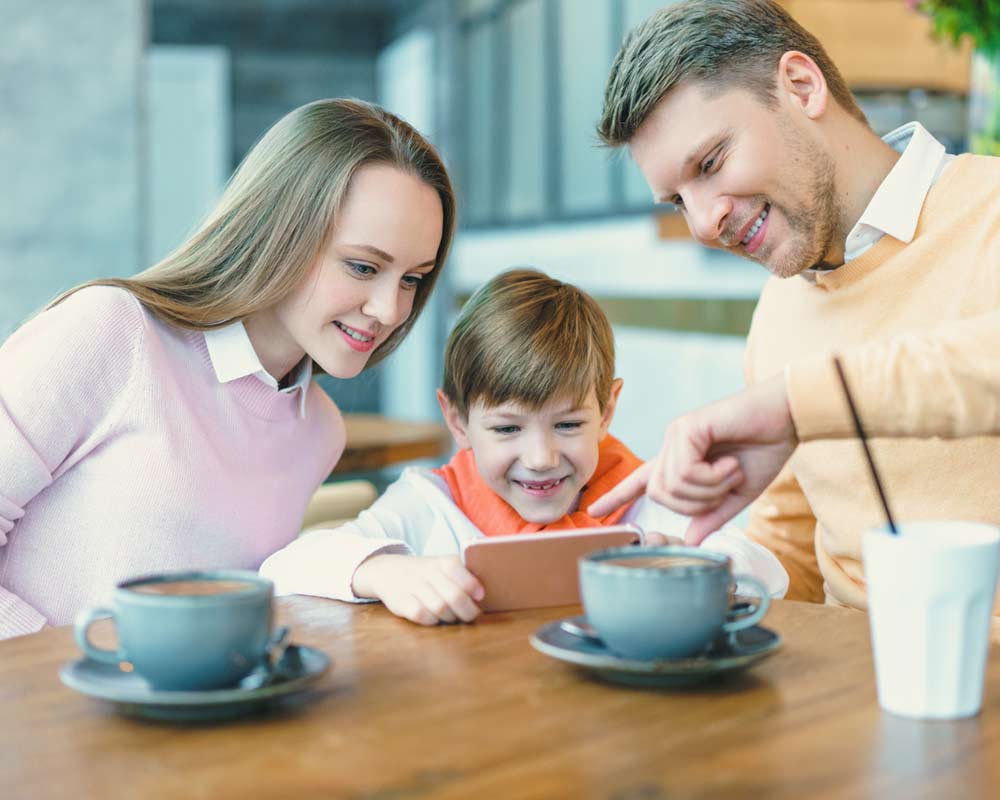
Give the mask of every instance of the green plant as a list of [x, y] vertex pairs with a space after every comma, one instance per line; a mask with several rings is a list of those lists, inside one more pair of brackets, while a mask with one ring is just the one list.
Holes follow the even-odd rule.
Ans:
[[977, 49], [992, 55], [1000, 54], [1000, 0], [909, 0], [910, 6], [925, 13], [931, 18], [935, 36], [957, 44], [967, 35]]

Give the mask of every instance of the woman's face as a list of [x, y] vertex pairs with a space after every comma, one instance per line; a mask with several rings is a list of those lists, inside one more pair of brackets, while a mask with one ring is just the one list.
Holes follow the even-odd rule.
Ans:
[[443, 209], [437, 191], [413, 175], [384, 164], [365, 165], [356, 172], [336, 218], [331, 238], [298, 287], [268, 313], [269, 330], [265, 336], [253, 335], [263, 326], [248, 324], [248, 332], [266, 370], [279, 380], [307, 354], [326, 372], [338, 378], [350, 378], [360, 373], [370, 356], [411, 313], [417, 288], [434, 268], [443, 232]]

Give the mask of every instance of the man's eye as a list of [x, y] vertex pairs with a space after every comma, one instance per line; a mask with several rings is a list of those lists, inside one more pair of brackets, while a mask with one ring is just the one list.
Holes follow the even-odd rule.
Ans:
[[704, 174], [713, 171], [717, 163], [718, 157], [718, 152], [704, 161], [701, 166], [701, 170], [702, 174]]

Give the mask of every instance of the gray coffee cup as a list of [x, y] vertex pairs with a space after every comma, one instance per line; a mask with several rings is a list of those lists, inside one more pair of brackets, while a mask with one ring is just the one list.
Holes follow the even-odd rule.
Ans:
[[[755, 625], [766, 613], [770, 600], [766, 587], [754, 577], [745, 575], [732, 576], [729, 556], [691, 547], [663, 546], [642, 548], [626, 547], [601, 550], [584, 556], [579, 563], [581, 594], [587, 620], [610, 650], [623, 657], [640, 660], [686, 658], [703, 654], [720, 635], [729, 634]], [[738, 614], [732, 599], [735, 580], [758, 594], [756, 605], [749, 612]]]
[[[98, 607], [81, 612], [75, 620], [75, 638], [80, 648], [89, 658], [106, 663], [127, 662], [157, 690], [207, 690], [234, 686], [256, 666], [266, 654], [271, 640], [273, 583], [254, 572], [213, 570], [157, 574], [131, 579], [117, 585], [112, 594], [111, 607]], [[113, 618], [117, 631], [118, 649], [110, 650], [97, 647], [88, 640], [90, 625], [100, 618]]]

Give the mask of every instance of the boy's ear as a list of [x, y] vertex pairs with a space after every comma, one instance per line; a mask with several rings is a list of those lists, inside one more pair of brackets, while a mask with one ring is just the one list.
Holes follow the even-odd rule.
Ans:
[[606, 435], [613, 418], [615, 412], [618, 399], [623, 385], [623, 380], [617, 377], [612, 384], [607, 403], [602, 416], [600, 434], [602, 439]]
[[437, 397], [445, 422], [451, 433], [459, 449], [471, 449], [471, 444], [466, 433], [467, 422], [457, 408], [452, 403], [440, 388], [436, 391]]

